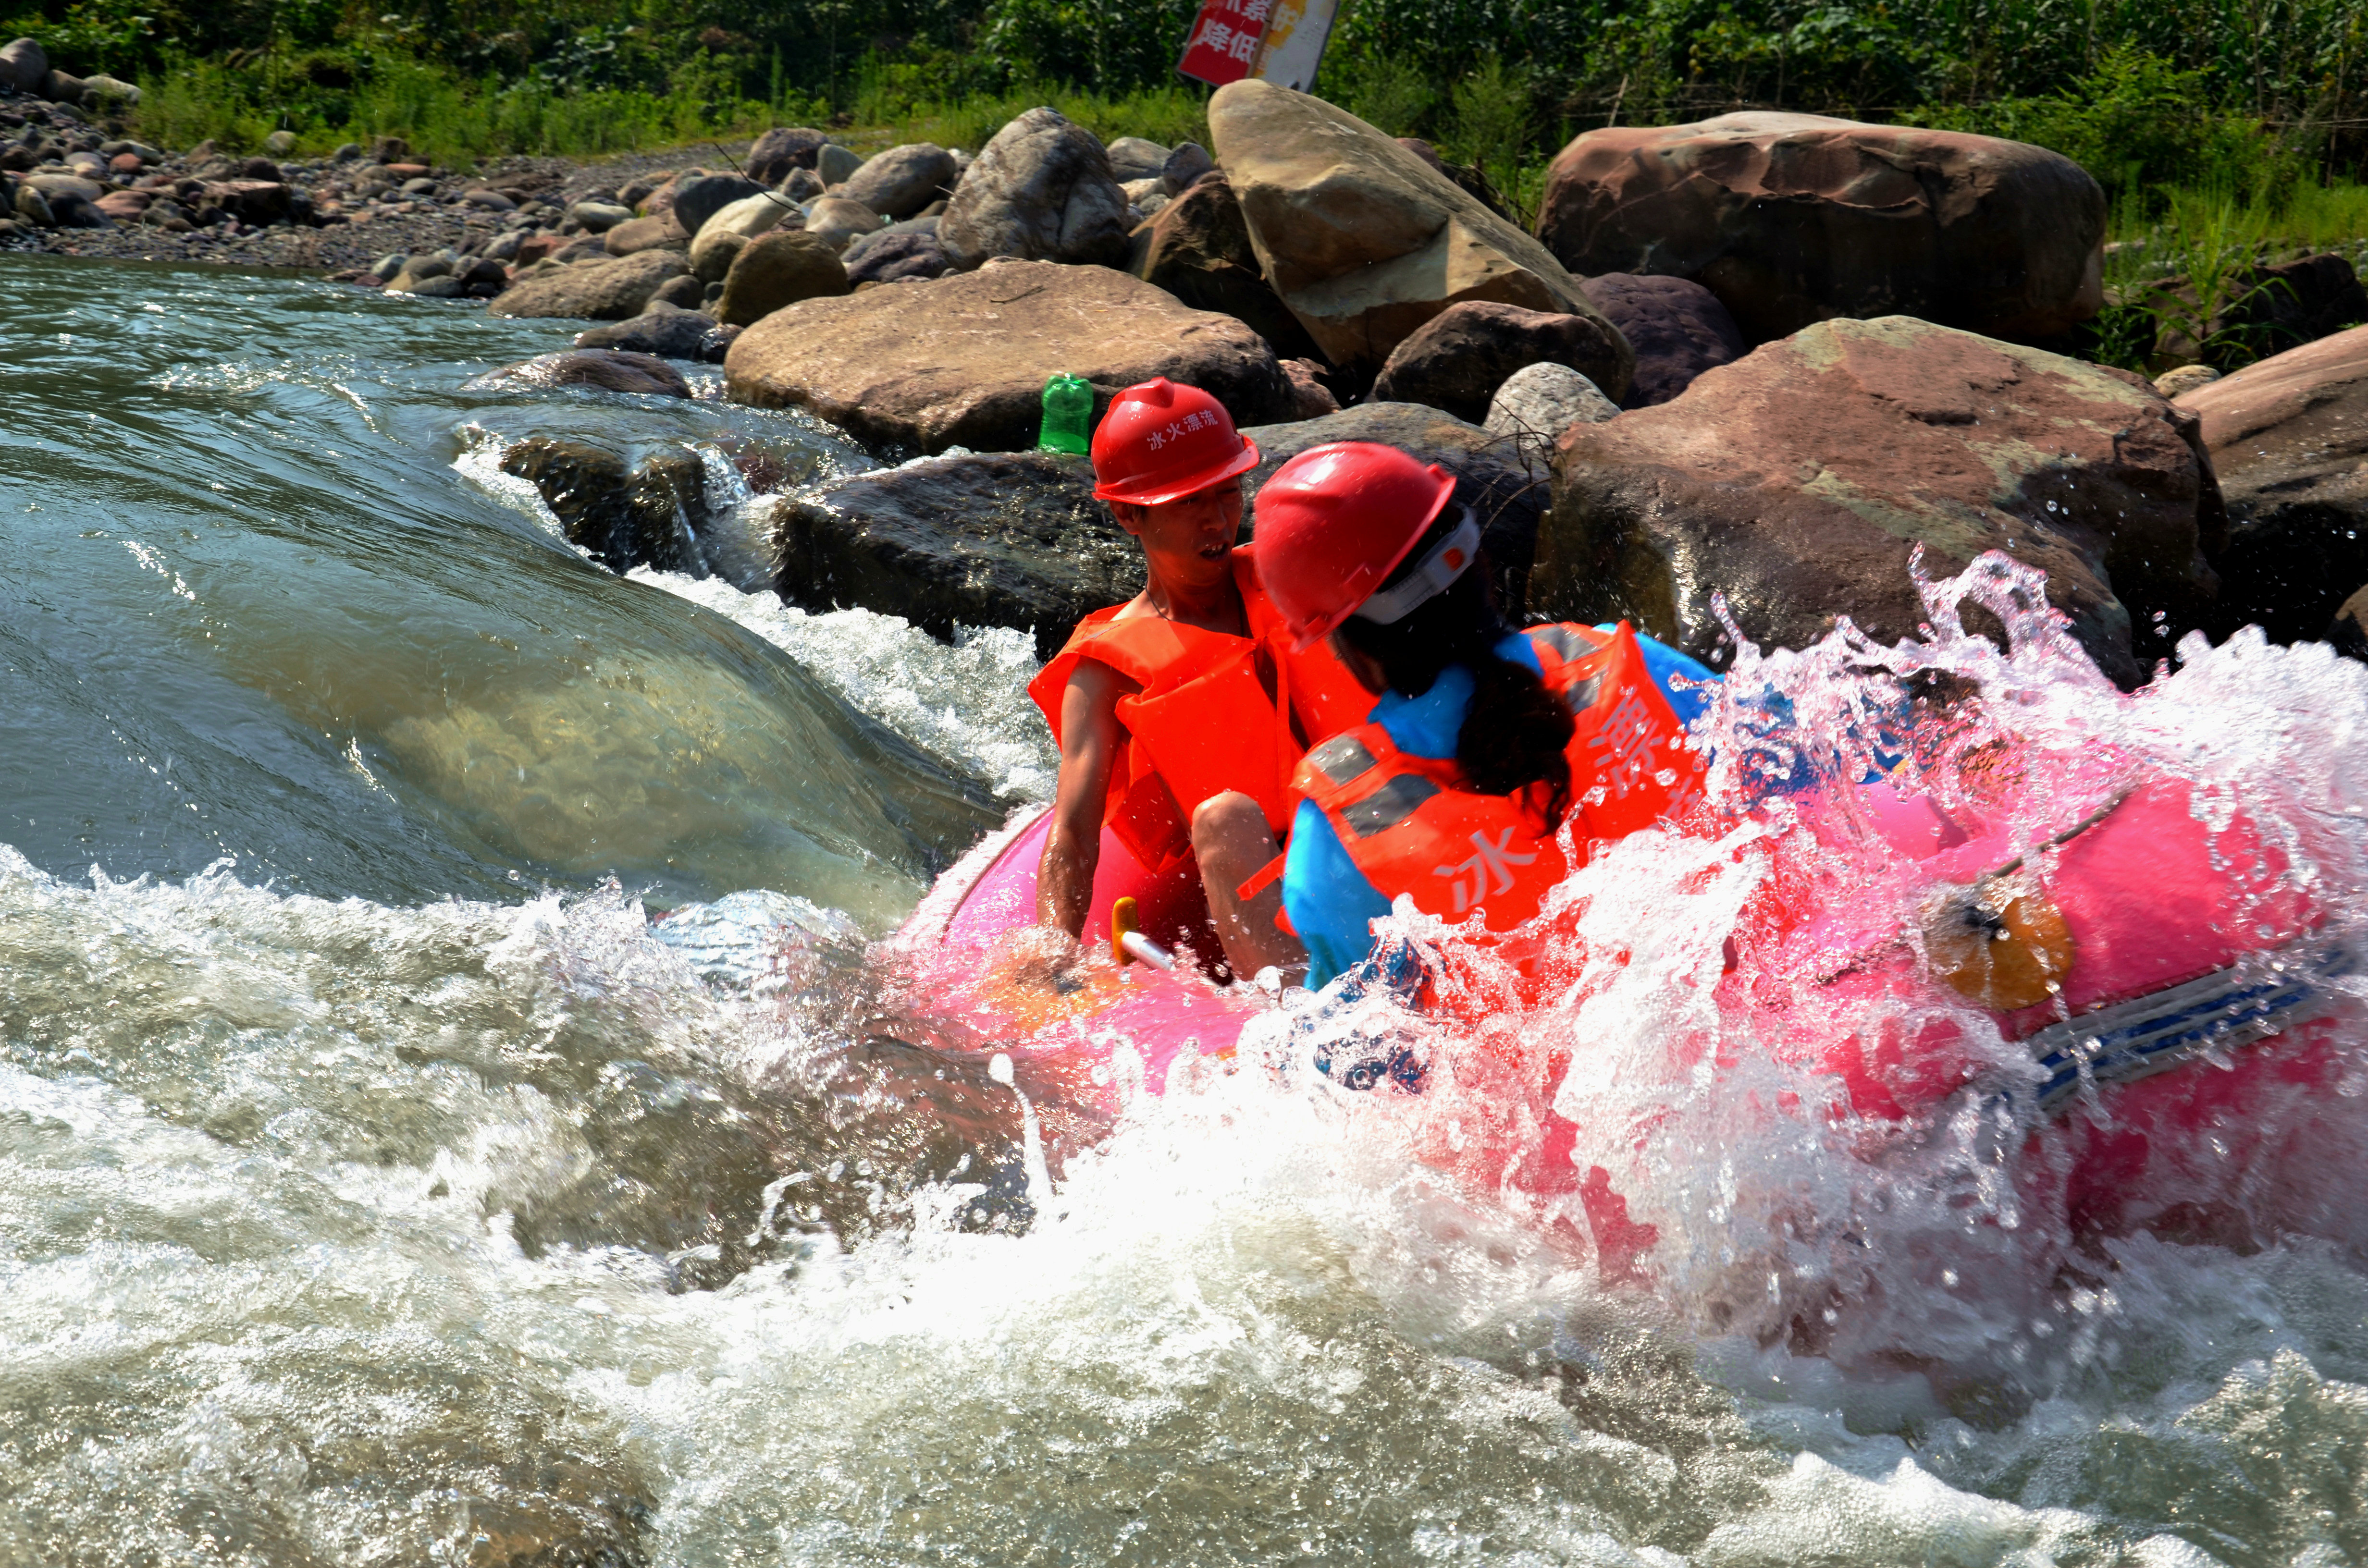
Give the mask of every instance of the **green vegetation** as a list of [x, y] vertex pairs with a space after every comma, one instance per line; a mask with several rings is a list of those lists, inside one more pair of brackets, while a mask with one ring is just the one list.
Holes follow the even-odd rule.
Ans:
[[[1549, 158], [1576, 132], [1601, 124], [1664, 122], [1758, 106], [2003, 134], [2062, 150], [2095, 173], [2114, 204], [2112, 282], [2130, 301], [2095, 351], [2135, 363], [2142, 313], [2183, 309], [2152, 283], [2176, 276], [2204, 317], [2258, 259], [2306, 246], [2357, 245], [2368, 225], [2368, 194], [2355, 184], [2368, 160], [2368, 6], [2360, 0], [1347, 0], [1318, 90], [1393, 133], [1429, 137], [1448, 157], [1478, 167], [1518, 218], [1534, 213]], [[511, 152], [583, 153], [690, 143], [784, 123], [831, 124], [860, 145], [916, 137], [973, 148], [1019, 108], [1047, 101], [1102, 134], [1205, 140], [1204, 92], [1172, 73], [1196, 0], [409, 0], [385, 13], [339, 0], [47, 0], [0, 28], [38, 37], [63, 70], [132, 77], [144, 88], [138, 133], [176, 147], [208, 138], [242, 149], [284, 129], [309, 153], [391, 132], [433, 161], [459, 165]]]

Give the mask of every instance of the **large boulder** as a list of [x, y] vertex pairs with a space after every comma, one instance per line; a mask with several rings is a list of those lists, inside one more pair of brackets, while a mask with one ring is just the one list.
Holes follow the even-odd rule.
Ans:
[[749, 242], [733, 259], [723, 279], [723, 291], [717, 304], [717, 320], [728, 324], [751, 325], [787, 306], [804, 300], [845, 295], [849, 288], [846, 271], [831, 247], [808, 232], [776, 230]]
[[1318, 352], [1314, 340], [1265, 278], [1239, 203], [1223, 174], [1210, 172], [1161, 208], [1133, 236], [1130, 271], [1194, 308], [1231, 315], [1249, 324], [1285, 358], [1311, 357]]
[[703, 174], [677, 180], [670, 210], [688, 237], [697, 235], [711, 217], [731, 204], [762, 195], [768, 187], [743, 176], [729, 174]]
[[844, 183], [838, 194], [889, 220], [901, 221], [916, 216], [951, 189], [960, 173], [951, 153], [932, 143], [912, 143], [894, 146], [871, 158]]
[[1144, 581], [1141, 551], [1094, 498], [1091, 465], [1082, 459], [1042, 452], [947, 456], [854, 476], [776, 506], [775, 542], [780, 564], [776, 588], [788, 602], [816, 611], [852, 605], [904, 618], [942, 638], [960, 627], [1002, 626], [1033, 632], [1041, 657], [1051, 657], [1084, 614], [1133, 597]]
[[[1481, 521], [1499, 607], [1516, 623], [1522, 618], [1536, 536], [1551, 498], [1549, 465], [1481, 428], [1430, 406], [1416, 403], [1368, 402], [1342, 411], [1296, 422], [1247, 427], [1243, 433], [1259, 449], [1262, 462], [1245, 477], [1245, 491], [1253, 495], [1287, 460], [1316, 446], [1338, 441], [1372, 441], [1396, 447], [1427, 462], [1436, 462], [1456, 477], [1456, 502], [1472, 506]], [[1245, 516], [1246, 532], [1255, 537], [1255, 509]]]
[[501, 470], [533, 484], [560, 523], [564, 536], [603, 567], [620, 575], [639, 565], [674, 572], [701, 571], [695, 530], [705, 521], [702, 464], [689, 451], [658, 454], [633, 471], [616, 454], [585, 443], [537, 437], [517, 442], [501, 458]]
[[939, 224], [939, 241], [953, 265], [968, 270], [996, 257], [1119, 266], [1127, 252], [1128, 203], [1099, 140], [1049, 108], [1036, 108], [1019, 116], [998, 131], [963, 173]]
[[1035, 446], [1041, 423], [1042, 387], [1052, 375], [1074, 372], [1093, 383], [1099, 411], [1118, 389], [1161, 375], [1210, 391], [1245, 425], [1272, 418], [1291, 408], [1289, 387], [1268, 344], [1233, 318], [1190, 310], [1159, 290], [1118, 271], [1036, 262], [999, 262], [978, 271], [796, 304], [760, 320], [734, 345], [725, 361], [729, 396], [757, 406], [801, 406], [876, 446], [934, 453], [956, 444], [976, 450], [1015, 450]]
[[691, 392], [680, 373], [666, 362], [644, 352], [620, 351], [607, 346], [583, 344], [580, 338], [576, 349], [542, 355], [485, 372], [464, 383], [464, 390], [552, 389], [581, 387], [615, 392], [688, 398]]
[[[1239, 200], [1262, 272], [1333, 364], [1376, 370], [1401, 341], [1448, 306], [1466, 300], [1489, 301], [1554, 314], [1597, 315], [1575, 279], [1553, 256], [1393, 138], [1319, 98], [1247, 79], [1220, 88], [1208, 107], [1215, 154]], [[1607, 327], [1604, 360], [1577, 367], [1614, 397], [1625, 394], [1634, 365], [1626, 343]]]
[[2269, 358], [2179, 395], [2175, 405], [2197, 416], [2230, 515], [2227, 544], [2214, 556], [2224, 585], [2213, 629], [2219, 634], [2256, 622], [2280, 642], [2320, 638], [2346, 593], [2368, 578], [2368, 327], [2362, 325]]
[[1516, 372], [1542, 362], [1561, 365], [1584, 374], [1586, 367], [1617, 358], [1611, 346], [1617, 341], [1617, 333], [1600, 316], [1546, 313], [1490, 301], [1468, 301], [1450, 306], [1401, 342], [1386, 360], [1371, 391], [1375, 400], [1427, 403], [1473, 423], [1484, 422], [1497, 389]]
[[291, 191], [286, 184], [274, 180], [235, 178], [204, 183], [190, 203], [201, 224], [214, 221], [208, 215], [217, 210], [245, 224], [263, 226], [288, 219], [291, 207]]
[[748, 176], [768, 187], [780, 185], [795, 169], [814, 170], [821, 147], [830, 142], [827, 132], [803, 127], [770, 129], [757, 139], [748, 152], [745, 165]]
[[[1952, 573], [1984, 551], [1999, 550], [2048, 573], [2048, 596], [2102, 671], [2126, 687], [2208, 612], [2216, 585], [2205, 553], [2219, 545], [2226, 523], [2192, 423], [2133, 375], [1905, 317], [1823, 323], [1704, 375], [1672, 402], [1565, 430], [1556, 450], [1554, 513], [1540, 537], [1531, 609], [1558, 618], [1632, 619], [1640, 629], [1706, 660], [1728, 653], [1711, 597], [1722, 592], [1746, 635], [1761, 645], [1802, 646], [1824, 635], [1839, 615], [1884, 642], [1914, 635], [1925, 614], [1907, 570], [1911, 548], [1924, 545], [1928, 574]], [[2147, 629], [2134, 647], [2133, 620]]]
[[624, 257], [593, 258], [522, 278], [490, 301], [486, 310], [491, 315], [522, 317], [571, 317], [599, 320], [626, 320], [642, 313], [659, 287], [670, 278], [688, 274], [687, 257], [677, 252], [653, 249]]
[[1581, 286], [1591, 303], [1618, 328], [1635, 354], [1637, 369], [1622, 405], [1634, 408], [1666, 403], [1685, 390], [1702, 371], [1741, 358], [1748, 348], [1731, 313], [1713, 293], [1698, 283], [1673, 277], [1614, 273], [1584, 278]]
[[1757, 110], [1671, 127], [1611, 127], [1577, 136], [1552, 164], [1538, 221], [1538, 236], [1575, 273], [1657, 273], [1692, 278], [1717, 293], [1752, 343], [1769, 342], [1828, 318], [1905, 314], [2011, 340], [2043, 339], [2066, 331], [2100, 311], [2105, 201], [2098, 184], [2072, 160], [2039, 147], [1984, 136]]
[[0, 49], [0, 85], [20, 94], [34, 94], [51, 71], [43, 47], [32, 38], [19, 37]]

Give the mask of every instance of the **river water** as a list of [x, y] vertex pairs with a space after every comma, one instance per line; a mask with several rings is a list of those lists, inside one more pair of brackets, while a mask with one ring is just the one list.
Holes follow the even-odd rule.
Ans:
[[[2352, 1081], [2273, 1133], [2311, 1225], [2260, 1211], [2244, 1238], [2091, 1237], [2001, 1209], [1907, 1225], [1913, 1182], [1764, 1092], [1648, 1071], [1622, 1086], [1631, 1199], [1663, 1233], [1641, 1281], [1609, 1282], [1516, 1202], [1457, 1187], [1418, 1159], [1422, 1096], [1349, 1094], [1304, 1070], [1236, 1071], [1099, 1126], [1041, 1107], [1057, 1169], [1021, 1157], [1035, 1120], [990, 1073], [928, 1054], [875, 947], [942, 867], [1050, 784], [1015, 632], [944, 644], [861, 610], [810, 617], [717, 578], [611, 578], [582, 562], [493, 460], [520, 435], [576, 433], [638, 449], [765, 444], [797, 472], [871, 463], [818, 425], [697, 401], [462, 390], [477, 371], [565, 343], [563, 328], [281, 278], [9, 257], [0, 711], [0, 1563], [868, 1563], [2146, 1564], [2368, 1562], [2368, 1223], [2350, 1221], [2368, 1121]], [[2240, 639], [2125, 699], [2021, 646], [2002, 675], [2032, 727], [2137, 748], [2307, 832], [2318, 894], [2350, 911], [2368, 886], [2368, 670]], [[1596, 907], [1672, 951], [1712, 954], [1736, 915], [1713, 869], [1645, 842], [1590, 867]], [[1856, 1262], [1815, 1347], [1757, 1308], [1802, 1261], [1814, 1211], [1848, 1210]], [[1625, 1062], [1648, 1062], [1682, 1010], [1613, 985], [1575, 1017]], [[1861, 680], [1841, 643], [1776, 668], [1804, 697]]]

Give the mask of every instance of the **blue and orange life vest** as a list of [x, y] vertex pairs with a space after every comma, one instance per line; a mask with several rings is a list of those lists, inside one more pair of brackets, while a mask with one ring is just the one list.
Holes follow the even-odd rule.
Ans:
[[1086, 616], [1057, 656], [1030, 683], [1029, 691], [1060, 741], [1062, 697], [1079, 662], [1101, 662], [1142, 688], [1119, 699], [1115, 711], [1124, 733], [1112, 769], [1102, 820], [1145, 868], [1156, 873], [1190, 855], [1190, 814], [1204, 801], [1231, 790], [1254, 797], [1279, 837], [1286, 832], [1298, 801], [1291, 782], [1308, 744], [1360, 721], [1373, 700], [1324, 643], [1294, 653], [1292, 635], [1258, 585], [1248, 551], [1236, 548], [1231, 562], [1250, 627], [1248, 637], [1213, 631], [1150, 615], [1120, 618], [1121, 605]]
[[[1548, 891], [1575, 869], [1560, 846], [1557, 823], [1546, 819], [1543, 785], [1509, 797], [1474, 790], [1455, 762], [1401, 752], [1380, 723], [1364, 723], [1312, 747], [1292, 782], [1326, 817], [1348, 856], [1385, 899], [1406, 893], [1424, 913], [1458, 922], [1479, 910], [1488, 930], [1506, 931], [1536, 915]], [[1528, 629], [1547, 687], [1561, 696], [1575, 717], [1575, 733], [1565, 753], [1571, 774], [1570, 826], [1581, 864], [1589, 842], [1617, 839], [1680, 810], [1702, 793], [1705, 765], [1648, 669], [1634, 631], [1623, 621], [1611, 632], [1569, 623]]]

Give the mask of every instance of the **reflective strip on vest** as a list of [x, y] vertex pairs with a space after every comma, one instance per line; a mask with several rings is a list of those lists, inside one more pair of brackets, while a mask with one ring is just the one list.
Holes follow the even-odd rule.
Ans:
[[1376, 765], [1374, 756], [1352, 733], [1322, 743], [1309, 752], [1306, 759], [1335, 786], [1344, 786]]
[[1339, 810], [1359, 838], [1368, 838], [1406, 822], [1424, 802], [1441, 793], [1439, 785], [1417, 774], [1394, 775], [1371, 794]]

